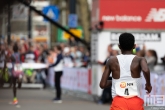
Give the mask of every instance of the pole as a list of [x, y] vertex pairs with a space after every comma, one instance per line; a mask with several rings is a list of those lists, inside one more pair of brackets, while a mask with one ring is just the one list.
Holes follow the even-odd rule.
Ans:
[[31, 31], [32, 33], [32, 28], [31, 30], [32, 26], [31, 23], [32, 25], [32, 19], [31, 21], [32, 17], [32, 13], [30, 8], [29, 7], [29, 11], [28, 22], [28, 38], [31, 39], [32, 38]]
[[6, 17], [5, 14], [5, 10], [3, 9], [2, 22], [2, 33], [3, 37], [5, 34], [5, 28], [6, 28], [5, 24], [6, 20], [5, 22]]
[[70, 6], [70, 14], [76, 14], [76, 0], [70, 0], [70, 4], [69, 2]]
[[[69, 0], [69, 8], [70, 14], [76, 15], [76, 0]], [[69, 29], [73, 29], [77, 27], [71, 27], [69, 24]], [[77, 42], [78, 42], [75, 38], [74, 40]], [[71, 35], [69, 39], [72, 37]], [[69, 17], [68, 19], [70, 19]], [[69, 23], [69, 20], [68, 21]], [[76, 22], [77, 22], [77, 21], [76, 20]]]
[[7, 39], [9, 45], [11, 42], [11, 20], [10, 22], [11, 14], [10, 3], [8, 3], [8, 21], [7, 32], [8, 30], [7, 35]]

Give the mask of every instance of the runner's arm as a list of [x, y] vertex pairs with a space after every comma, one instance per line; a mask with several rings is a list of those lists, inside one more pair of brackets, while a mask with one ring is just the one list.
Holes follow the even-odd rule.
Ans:
[[107, 80], [109, 77], [111, 72], [110, 65], [110, 61], [111, 60], [107, 61], [105, 69], [103, 73], [102, 78], [100, 82], [100, 87], [103, 89], [111, 86], [112, 82], [111, 80]]
[[140, 62], [140, 65], [144, 76], [146, 81], [146, 85], [150, 86], [151, 85], [150, 80], [150, 71], [148, 67], [147, 62], [145, 58], [142, 58]]

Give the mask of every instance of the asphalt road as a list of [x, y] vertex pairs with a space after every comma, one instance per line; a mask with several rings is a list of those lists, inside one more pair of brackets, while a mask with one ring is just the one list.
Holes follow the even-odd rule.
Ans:
[[22, 90], [18, 90], [18, 96], [19, 104], [16, 106], [9, 104], [12, 100], [12, 90], [10, 89], [2, 89], [4, 90], [0, 90], [0, 110], [109, 110], [110, 105], [99, 105], [91, 101], [76, 97], [69, 95], [63, 95], [63, 103], [61, 104], [56, 104], [51, 101], [54, 97], [54, 93], [52, 91], [48, 90], [30, 90], [26, 89]]
[[[18, 90], [18, 96], [19, 104], [15, 106], [10, 104], [12, 100], [12, 90], [10, 89], [1, 89], [0, 92], [0, 110], [109, 110], [110, 106], [109, 104], [103, 105], [99, 105], [94, 102], [90, 100], [87, 100], [84, 98], [77, 97], [76, 95], [72, 94], [73, 95], [63, 94], [62, 100], [63, 98], [63, 103], [61, 104], [56, 104], [52, 102], [52, 100], [54, 97], [54, 92], [51, 90], [29, 89], [24, 89]], [[145, 110], [165, 110], [165, 107], [158, 107], [160, 108], [152, 107], [147, 107], [149, 108], [145, 108]], [[87, 97], [89, 97], [88, 95]]]

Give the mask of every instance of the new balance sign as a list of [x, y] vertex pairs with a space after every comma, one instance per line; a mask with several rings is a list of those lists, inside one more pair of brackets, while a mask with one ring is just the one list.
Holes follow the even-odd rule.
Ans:
[[145, 21], [148, 22], [153, 22], [151, 21], [156, 22], [165, 22], [165, 8], [161, 8], [157, 10], [156, 8], [152, 8]]
[[[104, 26], [105, 29], [128, 29], [165, 29], [165, 0], [152, 0], [152, 2], [149, 0], [100, 0], [99, 3], [99, 20], [104, 22], [105, 25]], [[98, 14], [97, 12], [96, 14]]]

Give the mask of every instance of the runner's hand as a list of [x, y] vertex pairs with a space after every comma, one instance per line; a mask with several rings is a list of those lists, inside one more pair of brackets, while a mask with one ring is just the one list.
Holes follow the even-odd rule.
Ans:
[[152, 86], [151, 85], [147, 85], [146, 83], [145, 88], [146, 91], [147, 89], [147, 94], [149, 94], [151, 92], [152, 88]]

